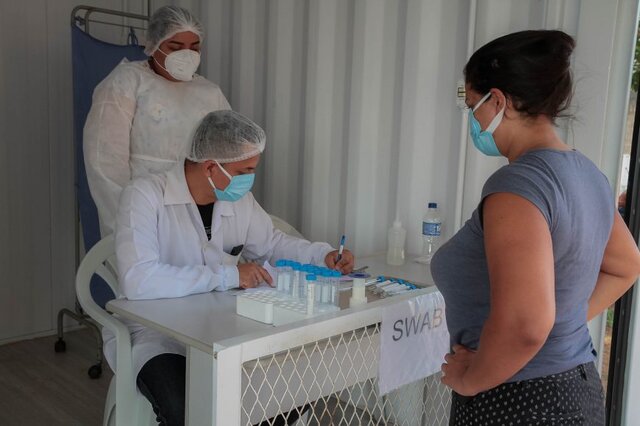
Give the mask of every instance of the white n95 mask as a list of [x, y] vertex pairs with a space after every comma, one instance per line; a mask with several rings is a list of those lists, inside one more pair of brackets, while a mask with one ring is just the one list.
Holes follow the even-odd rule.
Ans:
[[174, 79], [181, 81], [191, 81], [195, 72], [200, 64], [200, 53], [189, 49], [183, 49], [167, 54], [158, 48], [161, 53], [165, 55], [165, 67], [162, 67], [156, 59], [156, 62], [159, 66], [170, 74]]

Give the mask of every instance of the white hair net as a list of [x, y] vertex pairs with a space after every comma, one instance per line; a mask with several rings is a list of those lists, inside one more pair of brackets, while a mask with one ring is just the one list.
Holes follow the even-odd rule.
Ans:
[[221, 163], [228, 163], [240, 161], [259, 155], [265, 150], [266, 136], [262, 128], [246, 117], [232, 110], [221, 110], [209, 113], [205, 116], [196, 130], [192, 143], [189, 160], [197, 162], [208, 160], [215, 160]]
[[161, 43], [178, 33], [187, 31], [195, 33], [202, 40], [204, 35], [204, 31], [200, 22], [187, 9], [176, 6], [165, 6], [156, 10], [150, 18], [147, 33], [146, 47], [144, 51], [149, 57], [157, 50]]

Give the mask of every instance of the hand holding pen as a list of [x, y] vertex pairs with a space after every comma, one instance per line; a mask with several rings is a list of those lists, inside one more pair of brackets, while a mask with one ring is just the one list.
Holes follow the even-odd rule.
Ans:
[[344, 249], [344, 246], [346, 238], [345, 235], [342, 235], [339, 246], [338, 253], [336, 259], [336, 264], [341, 260]]
[[345, 240], [345, 236], [343, 235], [340, 241], [340, 245], [338, 250], [334, 250], [326, 255], [325, 260], [327, 267], [338, 270], [343, 274], [347, 274], [351, 273], [354, 267], [355, 259], [352, 253], [348, 250], [344, 248]]

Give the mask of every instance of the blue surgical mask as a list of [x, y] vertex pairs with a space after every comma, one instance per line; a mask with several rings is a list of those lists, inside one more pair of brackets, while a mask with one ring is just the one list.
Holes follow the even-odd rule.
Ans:
[[473, 114], [491, 95], [490, 91], [474, 106], [474, 108], [469, 110], [469, 114], [470, 134], [475, 147], [484, 154], [488, 156], [502, 156], [494, 140], [493, 133], [501, 122], [504, 114], [504, 108], [496, 115], [487, 128], [483, 131], [480, 124]]
[[251, 190], [255, 178], [255, 174], [248, 174], [232, 176], [216, 161], [216, 163], [220, 169], [231, 181], [223, 191], [216, 188], [210, 176], [208, 180], [214, 191], [214, 193], [218, 201], [227, 201], [234, 202], [240, 199]]

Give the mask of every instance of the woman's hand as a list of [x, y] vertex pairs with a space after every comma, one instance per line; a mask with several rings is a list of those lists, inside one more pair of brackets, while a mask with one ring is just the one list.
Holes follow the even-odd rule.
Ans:
[[475, 355], [475, 352], [461, 345], [454, 345], [452, 349], [454, 353], [450, 353], [445, 356], [445, 363], [441, 366], [442, 372], [441, 382], [449, 387], [459, 394], [465, 396], [473, 396], [479, 392], [471, 388], [468, 384], [464, 382], [464, 376]]
[[335, 269], [339, 271], [343, 274], [348, 274], [352, 272], [354, 267], [355, 259], [352, 253], [348, 250], [344, 249], [340, 260], [336, 263], [337, 255], [338, 257], [338, 250], [335, 250], [327, 254], [325, 258], [325, 264], [331, 269]]

